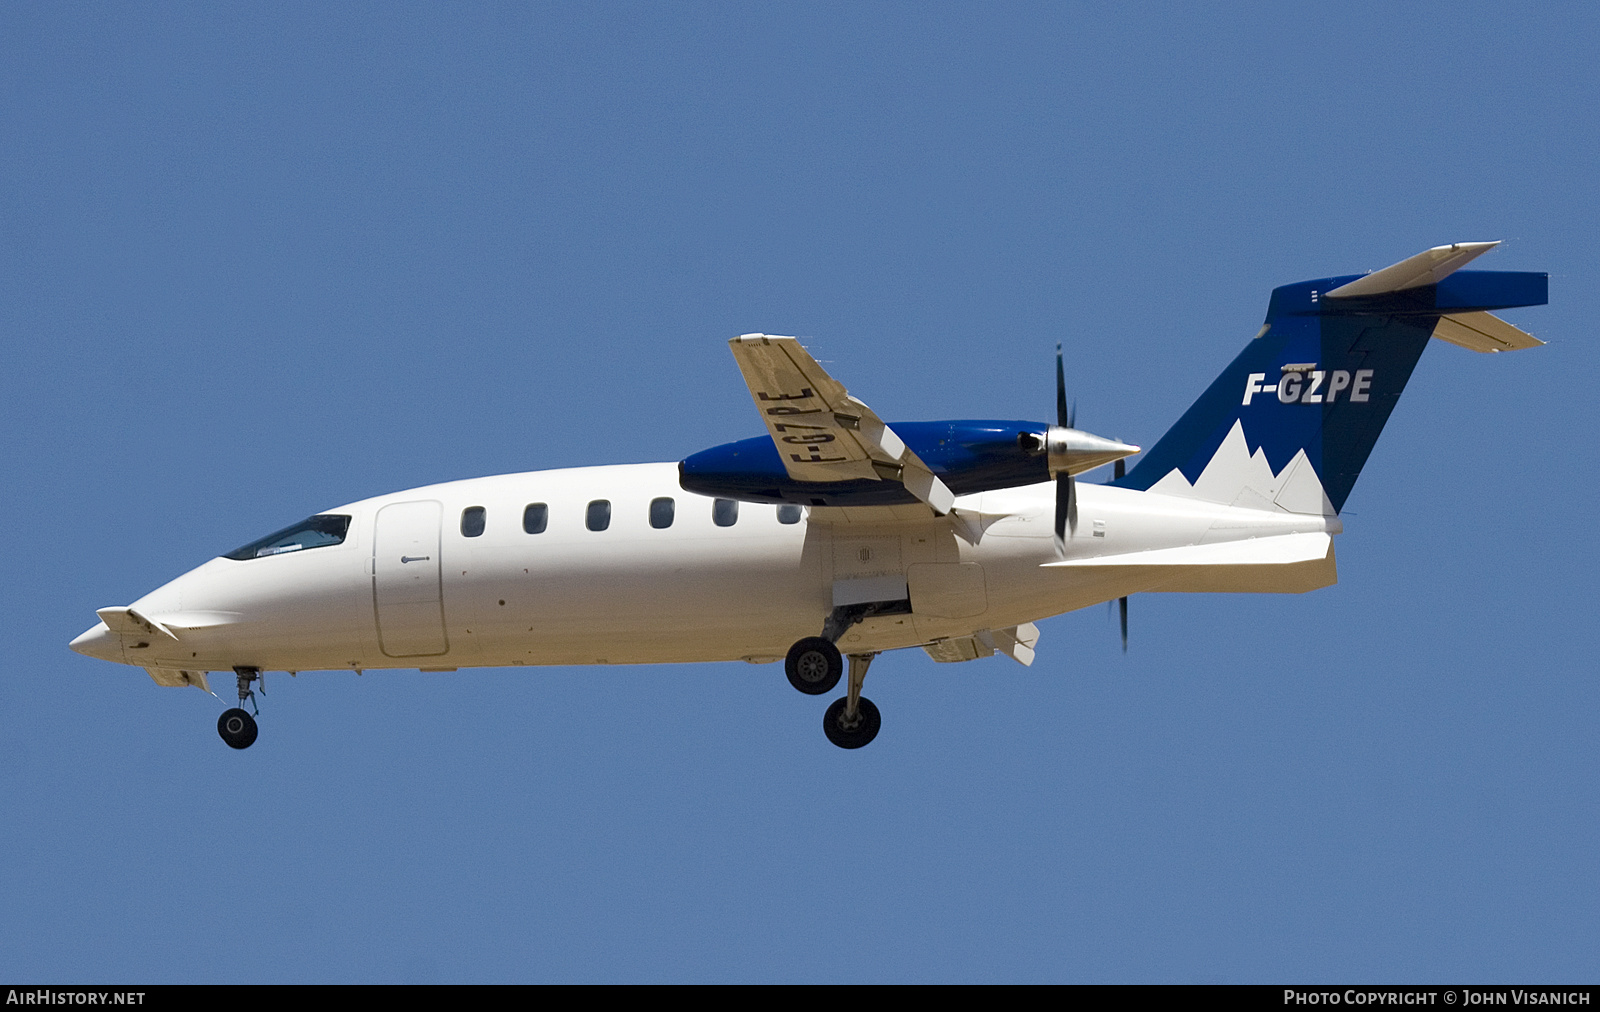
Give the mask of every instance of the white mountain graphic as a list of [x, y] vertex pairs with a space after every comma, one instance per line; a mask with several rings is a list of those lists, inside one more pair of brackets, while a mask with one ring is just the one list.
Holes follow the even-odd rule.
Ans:
[[1252, 455], [1249, 451], [1240, 420], [1236, 420], [1228, 434], [1193, 485], [1175, 468], [1150, 487], [1150, 491], [1242, 507], [1299, 514], [1333, 516], [1336, 512], [1304, 450], [1300, 449], [1280, 473], [1274, 474], [1261, 447]]

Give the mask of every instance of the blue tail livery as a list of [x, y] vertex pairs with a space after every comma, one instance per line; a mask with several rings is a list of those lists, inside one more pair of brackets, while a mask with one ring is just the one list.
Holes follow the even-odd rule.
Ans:
[[1459, 267], [1495, 246], [1496, 242], [1443, 245], [1371, 274], [1304, 281], [1274, 289], [1262, 330], [1140, 462], [1112, 485], [1291, 513], [1338, 514], [1431, 336], [1481, 352], [1515, 350], [1543, 343], [1491, 314], [1493, 310], [1546, 304], [1548, 276], [1544, 273], [1461, 271]]

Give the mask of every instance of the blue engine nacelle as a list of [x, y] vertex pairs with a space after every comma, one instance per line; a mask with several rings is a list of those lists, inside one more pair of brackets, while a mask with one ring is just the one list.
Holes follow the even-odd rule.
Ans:
[[[1045, 423], [1026, 421], [955, 420], [951, 421], [891, 423], [890, 427], [955, 495], [1045, 482], [1051, 479], [1045, 448], [1045, 437], [1051, 426]], [[771, 437], [761, 436], [707, 449], [680, 461], [680, 484], [687, 491], [708, 496], [753, 502], [815, 506], [865, 506], [911, 504], [919, 501], [898, 482], [864, 479], [835, 482], [803, 482], [790, 479]]]

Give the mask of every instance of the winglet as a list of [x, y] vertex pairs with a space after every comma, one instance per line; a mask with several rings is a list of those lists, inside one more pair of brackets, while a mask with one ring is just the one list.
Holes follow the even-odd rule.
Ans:
[[1371, 273], [1325, 293], [1326, 298], [1349, 298], [1373, 296], [1436, 284], [1477, 257], [1498, 245], [1500, 241], [1456, 243], [1432, 248], [1393, 265]]

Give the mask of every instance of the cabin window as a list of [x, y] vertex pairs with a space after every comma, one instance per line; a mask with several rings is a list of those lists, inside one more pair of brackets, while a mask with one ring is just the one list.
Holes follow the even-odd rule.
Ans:
[[712, 514], [714, 524], [720, 527], [731, 527], [737, 522], [739, 501], [719, 498], [714, 500]]
[[651, 528], [662, 529], [670, 527], [674, 521], [675, 513], [675, 500], [670, 497], [662, 497], [651, 500], [649, 511], [649, 520]]
[[780, 524], [790, 525], [798, 523], [802, 517], [802, 509], [799, 505], [789, 504], [784, 504], [777, 507], [777, 519]]
[[586, 514], [586, 526], [591, 531], [603, 531], [608, 528], [611, 520], [611, 502], [607, 500], [595, 500], [588, 504]]
[[345, 539], [351, 520], [351, 516], [335, 515], [318, 515], [252, 542], [224, 556], [229, 559], [243, 561], [256, 558], [339, 544]]
[[548, 519], [548, 506], [544, 503], [533, 503], [526, 505], [523, 516], [523, 528], [526, 534], [537, 534], [546, 531]]
[[486, 524], [486, 511], [484, 507], [474, 506], [463, 509], [460, 525], [461, 535], [471, 538], [480, 536], [484, 533]]

